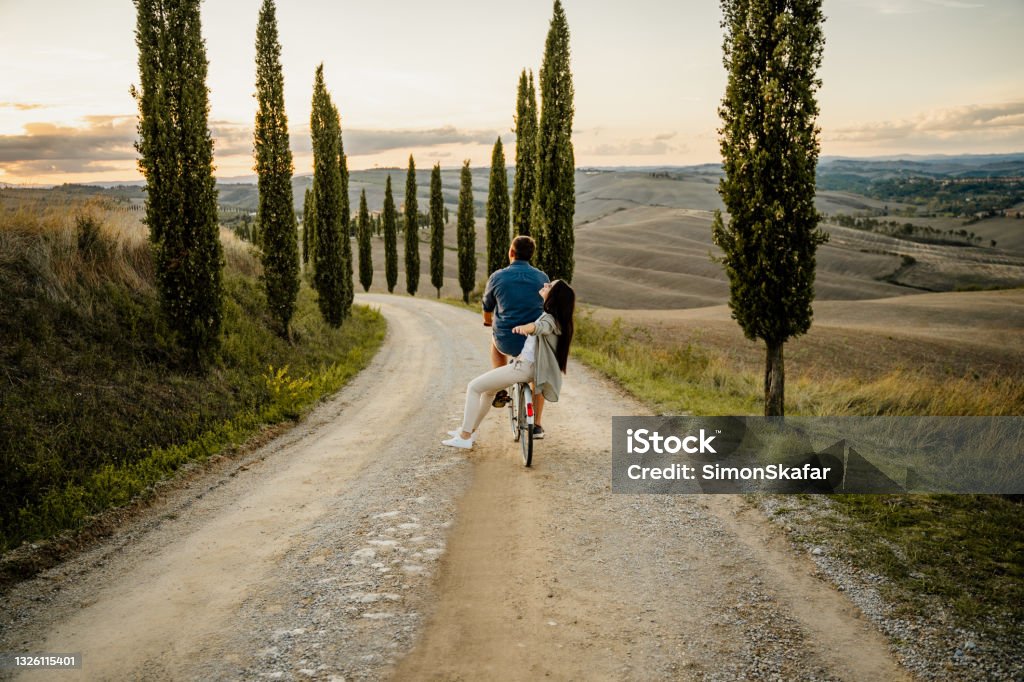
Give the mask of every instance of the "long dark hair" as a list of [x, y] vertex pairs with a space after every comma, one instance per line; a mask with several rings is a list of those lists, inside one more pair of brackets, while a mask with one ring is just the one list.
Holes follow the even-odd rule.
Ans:
[[574, 332], [573, 316], [575, 304], [575, 292], [569, 285], [562, 280], [554, 280], [543, 307], [544, 311], [554, 316], [558, 323], [560, 330], [559, 340], [554, 353], [560, 369], [565, 374], [570, 347]]

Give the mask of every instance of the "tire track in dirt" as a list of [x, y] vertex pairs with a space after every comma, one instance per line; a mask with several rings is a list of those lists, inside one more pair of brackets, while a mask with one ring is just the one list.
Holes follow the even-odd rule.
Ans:
[[543, 418], [549, 437], [536, 443], [533, 469], [524, 469], [504, 425], [504, 414], [491, 416], [473, 454], [473, 484], [461, 501], [438, 583], [439, 603], [417, 648], [395, 669], [395, 680], [550, 679], [624, 680], [677, 679], [910, 679], [889, 653], [886, 642], [841, 594], [811, 575], [816, 569], [807, 557], [796, 555], [761, 514], [735, 496], [616, 495], [611, 493], [611, 416], [648, 413], [646, 408], [582, 367], [571, 365], [560, 403], [549, 405]]

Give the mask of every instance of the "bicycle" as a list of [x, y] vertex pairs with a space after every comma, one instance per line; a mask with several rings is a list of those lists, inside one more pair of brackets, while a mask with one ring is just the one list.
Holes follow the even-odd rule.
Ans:
[[530, 467], [532, 462], [534, 435], [534, 407], [532, 391], [529, 382], [520, 382], [513, 385], [509, 392], [511, 400], [508, 404], [510, 423], [514, 442], [520, 443], [524, 463], [526, 467]]

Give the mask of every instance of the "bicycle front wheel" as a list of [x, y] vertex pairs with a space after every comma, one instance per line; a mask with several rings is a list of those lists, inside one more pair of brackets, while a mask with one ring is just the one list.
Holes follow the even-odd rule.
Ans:
[[507, 408], [509, 416], [510, 424], [513, 440], [515, 442], [520, 440], [520, 424], [525, 423], [525, 419], [520, 419], [518, 408], [523, 401], [518, 390], [518, 386], [512, 386], [510, 392], [512, 400], [508, 403]]

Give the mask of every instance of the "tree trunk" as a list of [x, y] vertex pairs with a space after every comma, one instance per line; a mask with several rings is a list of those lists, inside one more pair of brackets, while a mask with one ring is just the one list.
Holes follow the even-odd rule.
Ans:
[[784, 416], [784, 363], [783, 350], [784, 342], [772, 342], [766, 341], [766, 362], [764, 386], [765, 406], [765, 416]]

